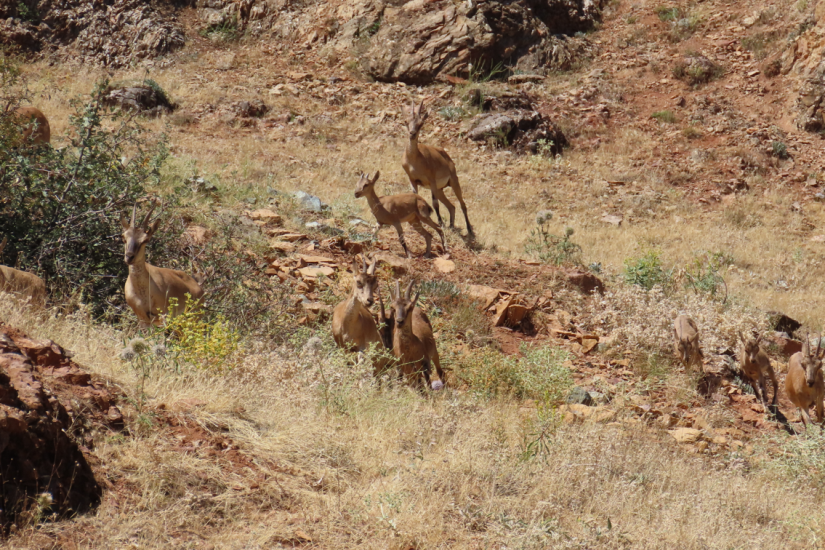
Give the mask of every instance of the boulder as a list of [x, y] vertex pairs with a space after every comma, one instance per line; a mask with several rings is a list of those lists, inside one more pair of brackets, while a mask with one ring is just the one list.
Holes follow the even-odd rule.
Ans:
[[102, 488], [94, 476], [90, 463], [95, 431], [121, 430], [123, 426], [123, 417], [117, 406], [117, 397], [111, 393], [107, 383], [90, 375], [72, 361], [69, 353], [53, 342], [28, 338], [25, 334], [0, 322], [0, 477], [3, 481], [3, 490], [0, 494], [0, 536], [29, 510], [33, 501], [46, 492], [50, 497], [49, 514], [55, 514], [58, 518], [88, 511], [100, 503]]
[[571, 391], [567, 397], [565, 401], [569, 404], [578, 404], [588, 406], [592, 406], [593, 400], [590, 394], [585, 390], [579, 386], [575, 386]]
[[322, 202], [320, 198], [314, 196], [302, 191], [297, 191], [293, 194], [299, 206], [305, 210], [316, 212], [321, 212], [329, 209], [329, 206]]
[[497, 146], [504, 147], [512, 147], [518, 151], [554, 155], [561, 154], [563, 148], [569, 145], [568, 140], [559, 127], [534, 110], [511, 110], [507, 111], [480, 115], [470, 122], [466, 136], [473, 140], [490, 142]]
[[446, 274], [454, 272], [456, 268], [455, 262], [447, 258], [440, 257], [433, 260], [433, 265], [438, 272]]
[[678, 428], [673, 430], [669, 430], [668, 433], [679, 443], [693, 443], [697, 441], [701, 438], [702, 433], [700, 430], [693, 428]]
[[350, 47], [353, 38], [360, 39], [365, 34], [369, 35], [368, 47], [361, 57], [365, 71], [376, 80], [420, 84], [430, 83], [438, 76], [458, 73], [467, 74], [473, 64], [482, 72], [498, 64], [514, 65], [521, 70], [545, 70], [556, 62], [565, 63], [562, 52], [567, 41], [564, 36], [591, 29], [599, 19], [602, 0], [533, 0], [466, 2], [458, 3], [446, 0], [438, 0], [431, 2], [409, 2], [397, 9], [394, 2], [371, 2], [362, 9], [365, 27], [341, 33], [341, 39]]
[[174, 108], [162, 90], [153, 86], [141, 85], [116, 88], [111, 88], [106, 91], [103, 98], [103, 104], [148, 116], [158, 116], [172, 112]]

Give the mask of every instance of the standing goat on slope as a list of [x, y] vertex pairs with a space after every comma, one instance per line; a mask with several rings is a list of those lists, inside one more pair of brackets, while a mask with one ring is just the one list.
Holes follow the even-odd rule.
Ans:
[[[28, 298], [32, 306], [39, 307], [44, 307], [46, 299], [46, 289], [44, 281], [36, 275], [13, 268], [0, 265], [0, 292], [7, 292], [24, 298]], [[0, 256], [7, 245], [7, 238], [4, 238], [0, 246]]]
[[679, 359], [687, 368], [694, 364], [700, 364], [703, 357], [700, 347], [699, 340], [699, 332], [696, 323], [689, 317], [685, 315], [679, 315], [674, 322], [675, 349]]
[[422, 226], [422, 222], [434, 228], [441, 238], [443, 250], [448, 251], [443, 230], [430, 218], [431, 210], [425, 200], [416, 194], [410, 193], [378, 197], [374, 186], [381, 172], [377, 172], [372, 180], [365, 174], [361, 174], [355, 193], [356, 198], [365, 197], [377, 222], [374, 236], [376, 240], [379, 231], [383, 225], [391, 225], [396, 229], [401, 244], [407, 257], [412, 257], [405, 241], [401, 224], [407, 222], [425, 239], [426, 247], [425, 258], [432, 257], [431, 247], [432, 235]]
[[817, 339], [818, 345], [814, 353], [810, 354], [810, 346], [807, 334], [802, 345], [802, 351], [792, 355], [789, 361], [789, 366], [785, 381], [785, 390], [790, 400], [800, 411], [804, 425], [813, 424], [808, 411], [811, 406], [815, 407], [818, 423], [825, 421], [825, 414], [823, 414], [823, 401], [825, 397], [825, 381], [822, 370], [822, 358], [820, 354], [821, 344], [821, 334]]
[[469, 236], [473, 237], [474, 233], [468, 218], [467, 208], [463, 198], [454, 162], [442, 148], [419, 144], [418, 139], [420, 131], [429, 114], [423, 109], [424, 101], [416, 108], [415, 103], [411, 102], [410, 113], [410, 119], [408, 123], [409, 141], [403, 156], [402, 165], [410, 180], [413, 192], [417, 194], [419, 185], [426, 186], [431, 189], [433, 207], [437, 215], [439, 223], [443, 228], [443, 221], [440, 214], [439, 201], [445, 204], [450, 216], [450, 228], [454, 228], [455, 208], [445, 195], [444, 190], [447, 186], [452, 188], [463, 212]]
[[761, 335], [755, 335], [754, 337], [745, 339], [740, 332], [739, 336], [743, 344], [741, 365], [743, 374], [750, 380], [758, 399], [760, 400], [767, 409], [767, 401], [766, 378], [770, 378], [772, 382], [774, 394], [771, 404], [776, 405], [778, 397], [778, 384], [777, 379], [767, 354], [760, 346], [761, 340]]
[[146, 262], [146, 246], [158, 229], [160, 220], [156, 219], [150, 226], [147, 222], [156, 206], [152, 206], [140, 225], [135, 225], [137, 205], [134, 205], [131, 221], [127, 221], [125, 216], [121, 215], [121, 223], [124, 229], [122, 236], [125, 246], [125, 262], [129, 267], [129, 273], [125, 288], [126, 301], [138, 318], [142, 329], [154, 324], [159, 326], [163, 324], [162, 315], [169, 313], [169, 300], [174, 297], [177, 301], [171, 314], [177, 315], [183, 312], [187, 305], [187, 293], [197, 303], [205, 293], [200, 285], [193, 277], [182, 271], [156, 267]]

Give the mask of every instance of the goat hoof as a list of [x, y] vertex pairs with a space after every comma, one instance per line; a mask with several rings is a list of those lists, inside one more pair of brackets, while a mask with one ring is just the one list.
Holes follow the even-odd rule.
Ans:
[[431, 259], [435, 257], [432, 253], [426, 252], [423, 257], [427, 259]]
[[432, 381], [431, 383], [431, 387], [433, 391], [437, 391], [441, 390], [445, 387], [444, 386], [443, 382], [439, 381]]

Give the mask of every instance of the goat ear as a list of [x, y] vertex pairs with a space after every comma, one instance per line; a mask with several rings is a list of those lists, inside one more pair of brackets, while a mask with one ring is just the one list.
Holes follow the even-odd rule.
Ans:
[[377, 171], [375, 175], [372, 180], [370, 180], [371, 185], [374, 185], [379, 177], [380, 175], [380, 171]]
[[373, 276], [375, 275], [376, 268], [376, 264], [377, 260], [373, 257], [372, 259], [371, 257], [371, 262], [367, 270], [368, 275]]
[[121, 213], [120, 221], [123, 228], [125, 230], [129, 229], [130, 225], [129, 222], [126, 217], [125, 214]]

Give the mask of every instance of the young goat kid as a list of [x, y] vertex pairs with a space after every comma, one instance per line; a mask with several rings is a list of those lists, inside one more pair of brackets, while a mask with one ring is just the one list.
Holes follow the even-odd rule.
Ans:
[[[407, 383], [422, 389], [430, 386], [430, 374], [431, 366], [424, 343], [413, 333], [413, 313], [420, 293], [417, 293], [414, 299], [410, 299], [412, 283], [408, 285], [403, 297], [400, 290], [400, 282], [396, 279], [396, 293], [394, 297], [393, 304], [395, 325], [393, 329], [393, 353], [396, 358], [401, 374]], [[427, 385], [422, 384], [422, 374]]]
[[740, 332], [740, 338], [743, 344], [742, 357], [741, 365], [743, 374], [750, 380], [758, 399], [759, 399], [767, 409], [767, 405], [766, 378], [770, 378], [772, 382], [774, 395], [771, 404], [776, 405], [778, 397], [778, 382], [768, 356], [760, 346], [761, 340], [761, 335], [755, 335], [753, 338], [745, 339]]
[[[28, 298], [31, 305], [37, 307], [44, 307], [46, 299], [46, 289], [44, 281], [36, 275], [13, 268], [0, 265], [0, 292], [5, 292], [16, 295], [23, 298]], [[0, 246], [0, 256], [7, 245], [7, 238], [4, 238]]]
[[817, 338], [818, 344], [814, 353], [810, 354], [810, 346], [807, 334], [802, 345], [802, 351], [791, 356], [788, 370], [785, 380], [785, 390], [790, 400], [800, 411], [805, 427], [813, 422], [809, 414], [809, 407], [814, 406], [816, 411], [817, 421], [822, 424], [825, 419], [823, 412], [823, 399], [825, 399], [825, 382], [823, 378], [821, 348], [821, 336]]
[[[425, 312], [415, 304], [412, 315], [412, 332], [423, 344], [426, 356], [429, 360], [431, 365], [435, 366], [439, 380], [430, 382], [432, 390], [439, 390], [443, 388], [446, 382], [444, 373], [440, 364], [440, 360], [433, 332], [432, 326]], [[382, 329], [382, 337], [390, 342], [389, 348], [392, 348], [392, 340], [394, 331], [396, 327], [395, 318], [395, 313], [392, 308], [389, 319], [386, 319], [386, 328]], [[413, 285], [413, 281], [409, 282], [405, 295], [409, 296]], [[383, 307], [381, 313], [383, 319], [385, 319]]]
[[425, 239], [426, 247], [425, 258], [432, 257], [431, 247], [432, 235], [421, 225], [424, 223], [434, 228], [441, 238], [442, 246], [446, 252], [447, 247], [443, 231], [436, 223], [431, 220], [431, 209], [424, 199], [416, 194], [410, 193], [378, 197], [374, 187], [381, 172], [377, 172], [371, 180], [366, 174], [361, 174], [355, 193], [356, 198], [365, 197], [373, 214], [376, 218], [377, 224], [374, 234], [376, 240], [379, 231], [383, 225], [391, 225], [396, 229], [401, 244], [407, 257], [412, 257], [405, 241], [401, 224], [407, 222]]
[[[349, 351], [365, 352], [372, 344], [377, 344], [380, 349], [387, 347], [372, 315], [368, 309], [374, 302], [373, 293], [377, 288], [376, 261], [373, 257], [368, 267], [366, 260], [362, 256], [362, 264], [360, 268], [356, 259], [353, 263], [353, 272], [355, 279], [350, 297], [338, 304], [333, 310], [332, 323], [332, 331], [335, 342], [340, 347]], [[387, 365], [387, 361], [380, 359], [375, 361], [374, 365], [376, 377]], [[383, 304], [381, 302], [381, 320], [385, 318]]]
[[129, 273], [125, 287], [126, 301], [138, 318], [142, 329], [154, 324], [159, 326], [163, 324], [162, 315], [169, 313], [169, 299], [174, 298], [178, 300], [170, 314], [177, 315], [184, 311], [187, 304], [187, 293], [196, 303], [204, 296], [204, 291], [196, 280], [185, 272], [153, 266], [146, 261], [146, 246], [158, 229], [160, 220], [156, 219], [151, 225], [147, 223], [155, 207], [152, 206], [140, 225], [135, 224], [137, 204], [132, 211], [131, 221], [127, 221], [125, 216], [121, 215], [121, 223], [124, 229], [122, 236], [125, 246], [124, 259], [129, 268]]
[[474, 233], [468, 218], [467, 208], [463, 198], [454, 162], [443, 149], [418, 143], [418, 137], [421, 129], [429, 114], [423, 109], [424, 104], [423, 99], [421, 103], [416, 109], [415, 103], [411, 101], [410, 118], [408, 123], [409, 139], [402, 161], [402, 165], [409, 178], [414, 193], [418, 194], [418, 186], [422, 185], [430, 188], [432, 195], [432, 201], [439, 223], [443, 227], [443, 221], [440, 214], [439, 201], [445, 204], [450, 216], [450, 227], [454, 229], [455, 208], [445, 195], [444, 190], [447, 186], [452, 188], [461, 207], [465, 220], [469, 236], [473, 237]]
[[694, 364], [700, 364], [703, 357], [699, 342], [699, 332], [696, 323], [689, 317], [685, 315], [679, 315], [674, 322], [675, 350], [679, 359], [687, 368]]

